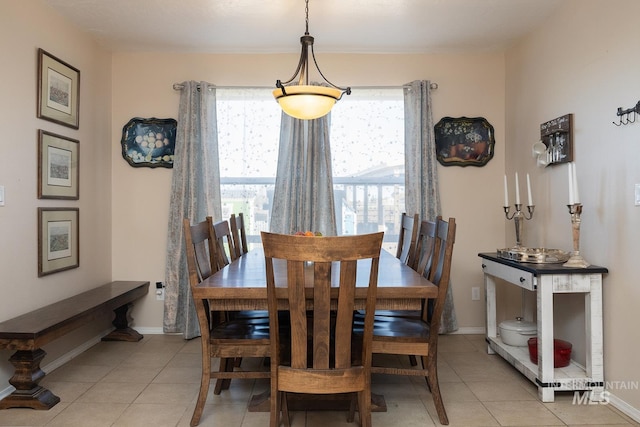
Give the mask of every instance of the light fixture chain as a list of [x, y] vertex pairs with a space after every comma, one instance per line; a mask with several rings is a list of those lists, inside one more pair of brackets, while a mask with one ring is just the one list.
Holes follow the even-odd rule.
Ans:
[[309, 20], [308, 15], [309, 17], [309, 9], [308, 4], [309, 6], [309, 0], [306, 0], [305, 3], [305, 35], [309, 35]]

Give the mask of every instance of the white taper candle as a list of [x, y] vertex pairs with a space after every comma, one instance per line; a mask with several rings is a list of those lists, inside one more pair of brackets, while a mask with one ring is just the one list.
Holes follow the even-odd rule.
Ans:
[[533, 206], [532, 195], [530, 179], [528, 172], [526, 177], [527, 179], [528, 203], [528, 206]]
[[504, 178], [504, 207], [508, 207], [509, 206], [508, 193], [507, 177], [505, 173]]
[[520, 198], [519, 185], [518, 174], [516, 171], [515, 176], [515, 188], [516, 198], [515, 202], [516, 204], [520, 204]]
[[574, 203], [574, 198], [573, 177], [573, 171], [572, 163], [568, 163], [568, 174], [569, 194], [569, 205], [573, 205]]

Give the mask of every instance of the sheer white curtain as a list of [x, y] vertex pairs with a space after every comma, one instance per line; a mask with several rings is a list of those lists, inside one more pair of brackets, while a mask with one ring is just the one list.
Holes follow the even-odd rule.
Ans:
[[310, 231], [319, 232], [330, 237], [336, 235], [336, 227], [331, 160], [331, 153], [329, 141], [329, 115], [313, 120], [299, 120], [282, 113], [278, 163], [270, 226], [272, 232], [290, 234], [296, 231]]
[[216, 110], [216, 95], [215, 86], [205, 82], [186, 81], [182, 85], [178, 117], [169, 214], [165, 280], [165, 296], [163, 330], [167, 333], [182, 333], [186, 339], [199, 336], [199, 328], [191, 296], [186, 263], [185, 243], [182, 224], [184, 218], [188, 218], [192, 224], [203, 221], [208, 214], [216, 220], [221, 220], [220, 183]]
[[[423, 80], [410, 82], [404, 87], [405, 107], [405, 201], [406, 212], [410, 214], [419, 213], [421, 220], [434, 220], [441, 212], [434, 132], [433, 131], [434, 126], [432, 112], [430, 81]], [[452, 294], [452, 288], [450, 284], [447, 294], [441, 322], [440, 333], [452, 332], [458, 329]]]

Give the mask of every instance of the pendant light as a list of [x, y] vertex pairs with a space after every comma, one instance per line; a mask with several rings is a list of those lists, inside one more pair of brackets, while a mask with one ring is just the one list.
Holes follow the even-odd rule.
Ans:
[[[352, 92], [350, 87], [344, 88], [338, 87], [327, 80], [318, 67], [313, 48], [314, 38], [308, 34], [308, 0], [305, 0], [305, 33], [300, 39], [302, 47], [299, 63], [293, 76], [288, 80], [284, 82], [277, 80], [273, 95], [285, 113], [295, 118], [308, 120], [321, 117], [329, 113], [336, 101], [340, 100], [344, 93], [348, 95]], [[317, 71], [326, 84], [321, 86], [309, 84], [309, 50]], [[297, 83], [292, 83], [297, 78]]]

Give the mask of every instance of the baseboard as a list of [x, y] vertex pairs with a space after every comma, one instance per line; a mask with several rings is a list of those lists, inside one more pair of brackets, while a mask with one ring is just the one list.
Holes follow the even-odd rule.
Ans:
[[145, 334], [152, 335], [164, 334], [163, 328], [161, 327], [135, 327], [134, 329], [140, 333], [140, 334], [145, 335]]
[[612, 394], [611, 393], [608, 397], [610, 404], [615, 408], [624, 414], [632, 419], [636, 422], [640, 422], [640, 409], [634, 407], [630, 405], [625, 401], [619, 398]]
[[450, 334], [467, 334], [471, 335], [478, 334], [485, 335], [486, 331], [484, 327], [461, 327], [455, 331]]

